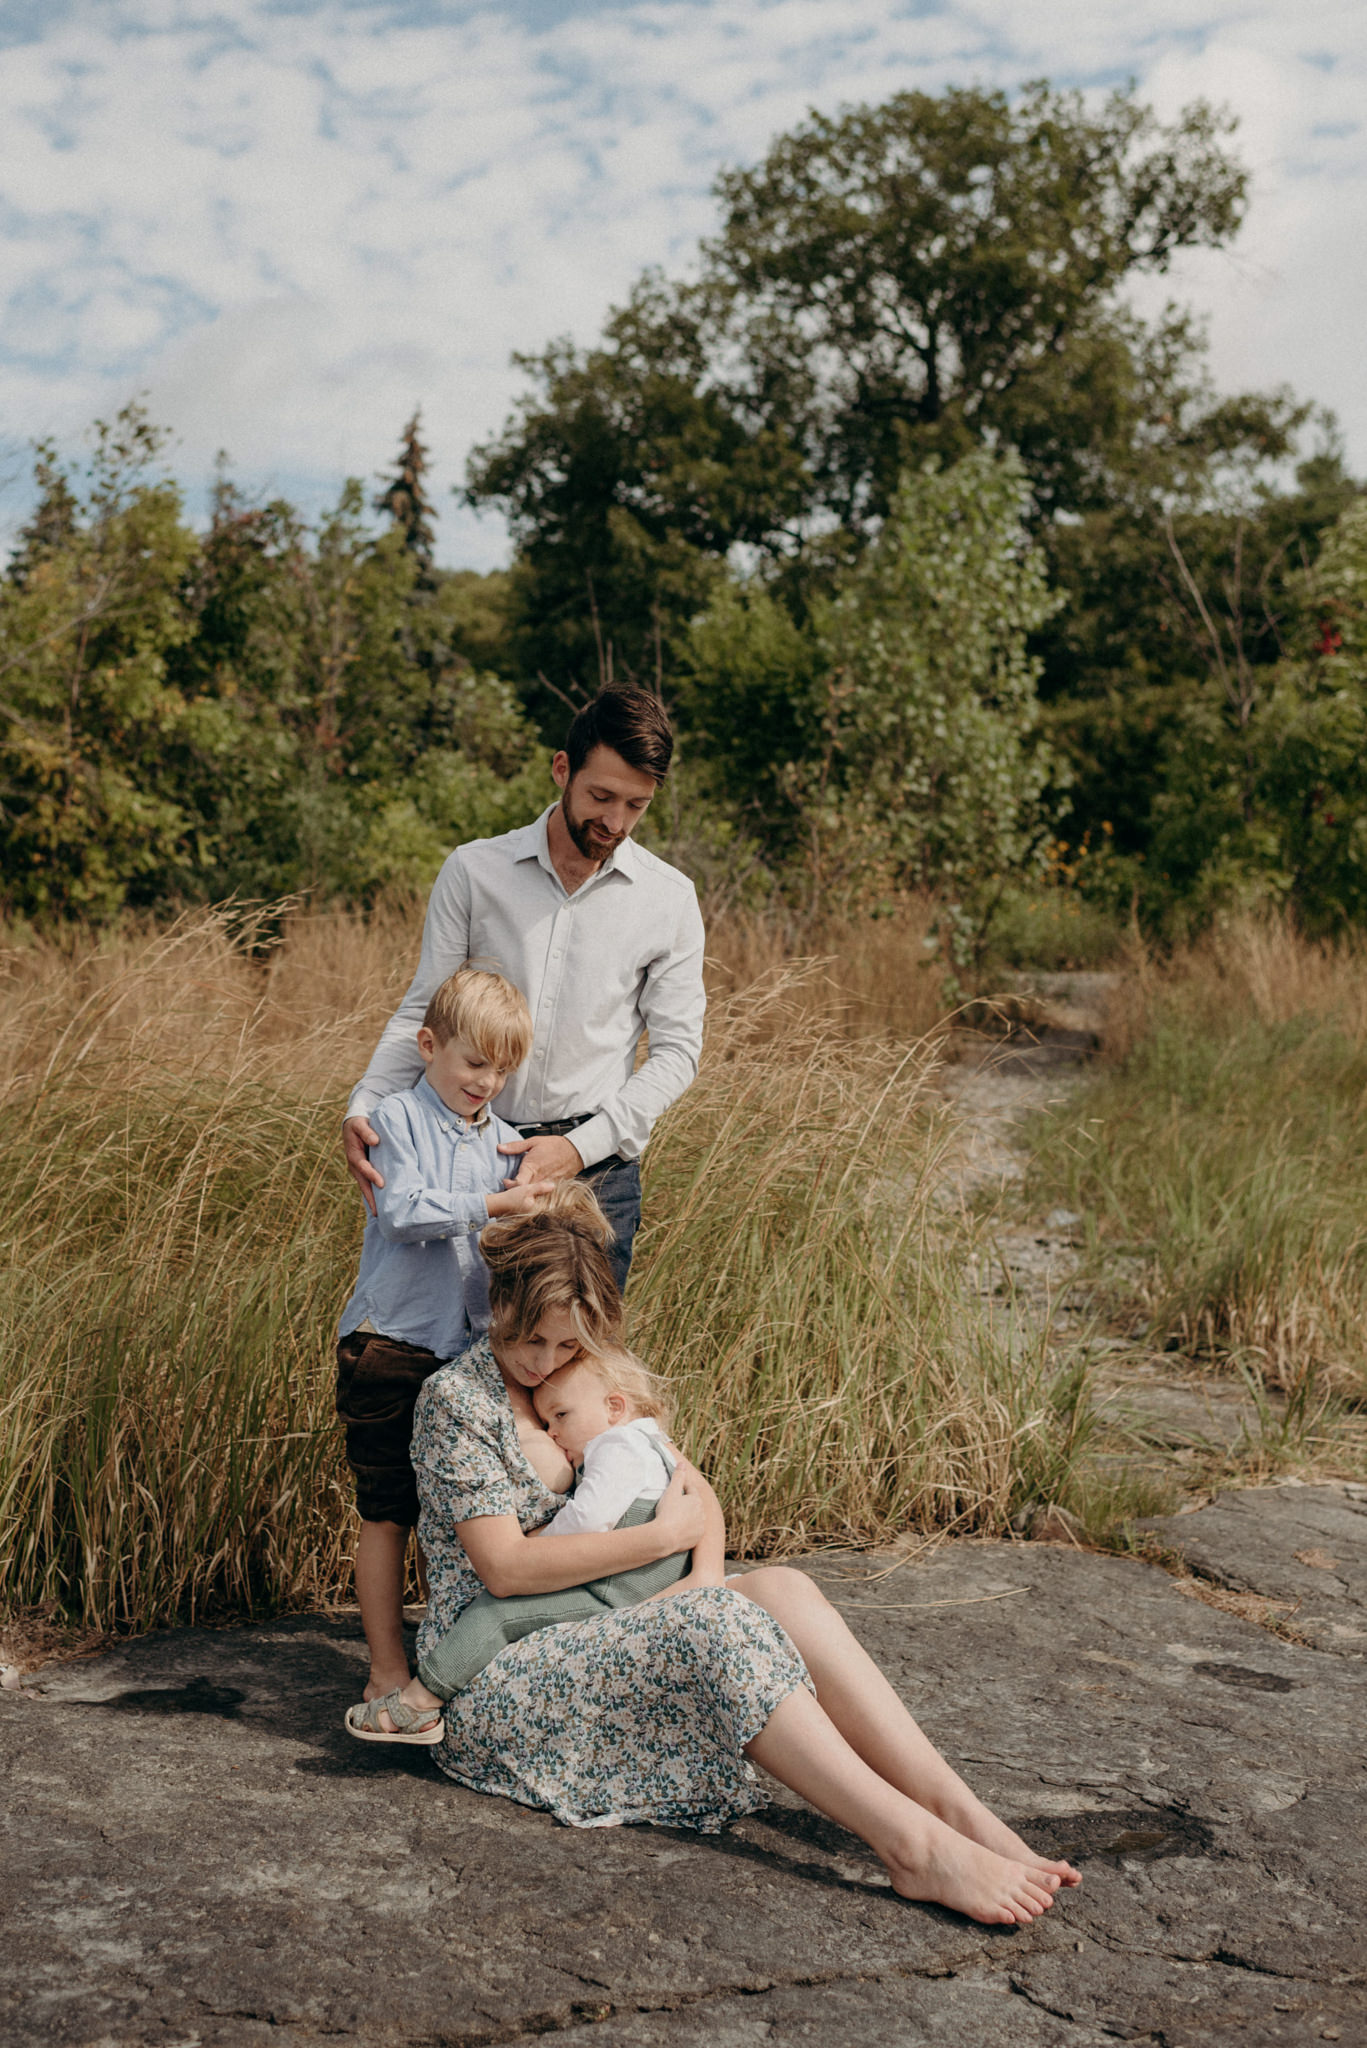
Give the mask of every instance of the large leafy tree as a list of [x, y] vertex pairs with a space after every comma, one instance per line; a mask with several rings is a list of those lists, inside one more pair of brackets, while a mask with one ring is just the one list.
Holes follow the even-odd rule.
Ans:
[[1145, 327], [1122, 301], [1129, 279], [1164, 269], [1179, 248], [1229, 239], [1242, 218], [1245, 176], [1226, 148], [1228, 124], [1199, 103], [1164, 128], [1127, 92], [1090, 111], [1079, 97], [1036, 85], [1015, 101], [988, 91], [912, 92], [808, 122], [777, 141], [762, 163], [718, 180], [722, 222], [688, 285], [647, 276], [588, 352], [562, 342], [523, 362], [533, 385], [500, 436], [472, 456], [467, 496], [505, 509], [517, 543], [511, 611], [522, 666], [562, 690], [587, 687], [611, 656], [641, 676], [671, 667], [723, 556], [750, 554], [796, 617], [878, 528], [905, 469], [997, 442], [1019, 449], [1039, 519], [1147, 501], [1188, 476], [1232, 435], [1266, 439], [1276, 424], [1259, 402], [1210, 422], [1197, 333], [1174, 311]]
[[1038, 733], [1038, 660], [1028, 652], [1028, 637], [1056, 607], [1041, 550], [1030, 540], [1025, 517], [1030, 495], [1019, 457], [976, 450], [943, 471], [933, 461], [902, 478], [877, 538], [817, 616], [828, 671], [826, 725], [843, 832], [852, 818], [885, 847], [894, 881], [969, 895], [1009, 874], [1026, 872], [1040, 853], [1049, 815], [1042, 801], [1057, 766]]
[[1038, 867], [1065, 774], [1039, 729], [1038, 662], [1027, 642], [1060, 601], [1048, 588], [1045, 559], [1027, 524], [1029, 492], [1020, 458], [978, 449], [948, 467], [934, 457], [899, 483], [877, 537], [798, 628], [762, 585], [726, 583], [691, 629], [684, 698], [712, 792], [730, 798], [731, 816], [783, 872], [791, 894], [822, 910], [867, 906], [911, 887], [929, 887], [960, 903], [966, 930], [982, 915], [1002, 878]]
[[764, 547], [779, 524], [800, 518], [810, 490], [800, 456], [781, 422], [755, 421], [714, 377], [701, 311], [658, 278], [648, 277], [609, 323], [603, 345], [582, 354], [568, 342], [555, 342], [540, 355], [517, 358], [534, 383], [502, 435], [472, 456], [467, 495], [473, 504], [497, 503], [508, 518], [518, 545], [507, 598], [512, 650], [538, 712], [558, 723], [565, 699], [584, 696], [614, 677], [650, 686], [671, 666], [683, 622], [704, 604], [727, 554], [736, 546]]
[[907, 462], [934, 451], [952, 457], [989, 433], [1019, 449], [1038, 501], [1075, 510], [1110, 493], [1109, 474], [1144, 418], [1154, 381], [1144, 329], [1117, 304], [1117, 290], [1136, 275], [1165, 270], [1179, 248], [1227, 242], [1242, 219], [1246, 178], [1224, 145], [1231, 124], [1197, 102], [1166, 129], [1127, 92], [1114, 93], [1096, 113], [1080, 96], [1034, 84], [1017, 99], [975, 90], [899, 93], [884, 103], [813, 118], [776, 142], [761, 165], [721, 176], [722, 230], [708, 246], [705, 289], [741, 353], [753, 402], [782, 393], [820, 503], [848, 525], [881, 515]]

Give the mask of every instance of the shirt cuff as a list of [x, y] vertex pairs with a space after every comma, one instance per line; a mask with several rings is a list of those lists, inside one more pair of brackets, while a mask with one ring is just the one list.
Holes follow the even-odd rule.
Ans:
[[359, 1084], [351, 1093], [344, 1115], [344, 1122], [363, 1115], [369, 1120], [380, 1101], [384, 1099], [382, 1095]]
[[618, 1149], [610, 1119], [600, 1112], [566, 1134], [568, 1140], [579, 1154], [585, 1168], [594, 1167]]

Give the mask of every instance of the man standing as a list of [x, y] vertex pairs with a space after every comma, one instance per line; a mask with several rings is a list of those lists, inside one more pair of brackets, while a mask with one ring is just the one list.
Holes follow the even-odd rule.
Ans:
[[[531, 825], [459, 848], [448, 858], [431, 892], [418, 971], [351, 1097], [344, 1129], [348, 1166], [373, 1211], [372, 1184], [383, 1184], [365, 1149], [378, 1141], [368, 1114], [384, 1096], [412, 1085], [422, 1069], [415, 1035], [432, 990], [469, 959], [493, 965], [524, 992], [533, 1017], [533, 1052], [498, 1096], [498, 1114], [521, 1129], [526, 1173], [551, 1180], [582, 1174], [591, 1184], [617, 1235], [613, 1268], [624, 1286], [640, 1216], [639, 1158], [656, 1117], [687, 1088], [697, 1073], [703, 1018], [703, 929], [693, 884], [630, 838], [667, 773], [674, 740], [659, 700], [638, 690], [608, 689], [577, 714], [551, 768], [562, 798]], [[636, 1048], [648, 1031], [648, 1056], [636, 1070]]]

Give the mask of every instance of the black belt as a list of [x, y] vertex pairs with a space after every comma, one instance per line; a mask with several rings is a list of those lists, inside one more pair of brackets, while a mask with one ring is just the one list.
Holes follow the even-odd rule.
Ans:
[[571, 1118], [522, 1126], [518, 1126], [521, 1136], [528, 1139], [547, 1136], [565, 1136], [591, 1119], [591, 1113], [585, 1113]]

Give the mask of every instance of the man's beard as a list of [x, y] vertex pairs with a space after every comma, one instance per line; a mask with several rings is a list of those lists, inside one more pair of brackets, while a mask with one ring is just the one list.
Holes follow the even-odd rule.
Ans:
[[561, 804], [562, 816], [568, 833], [576, 849], [584, 859], [593, 862], [603, 862], [623, 841], [627, 835], [624, 831], [605, 840], [594, 840], [590, 835], [589, 822], [576, 818], [570, 807], [568, 791], [562, 793]]

